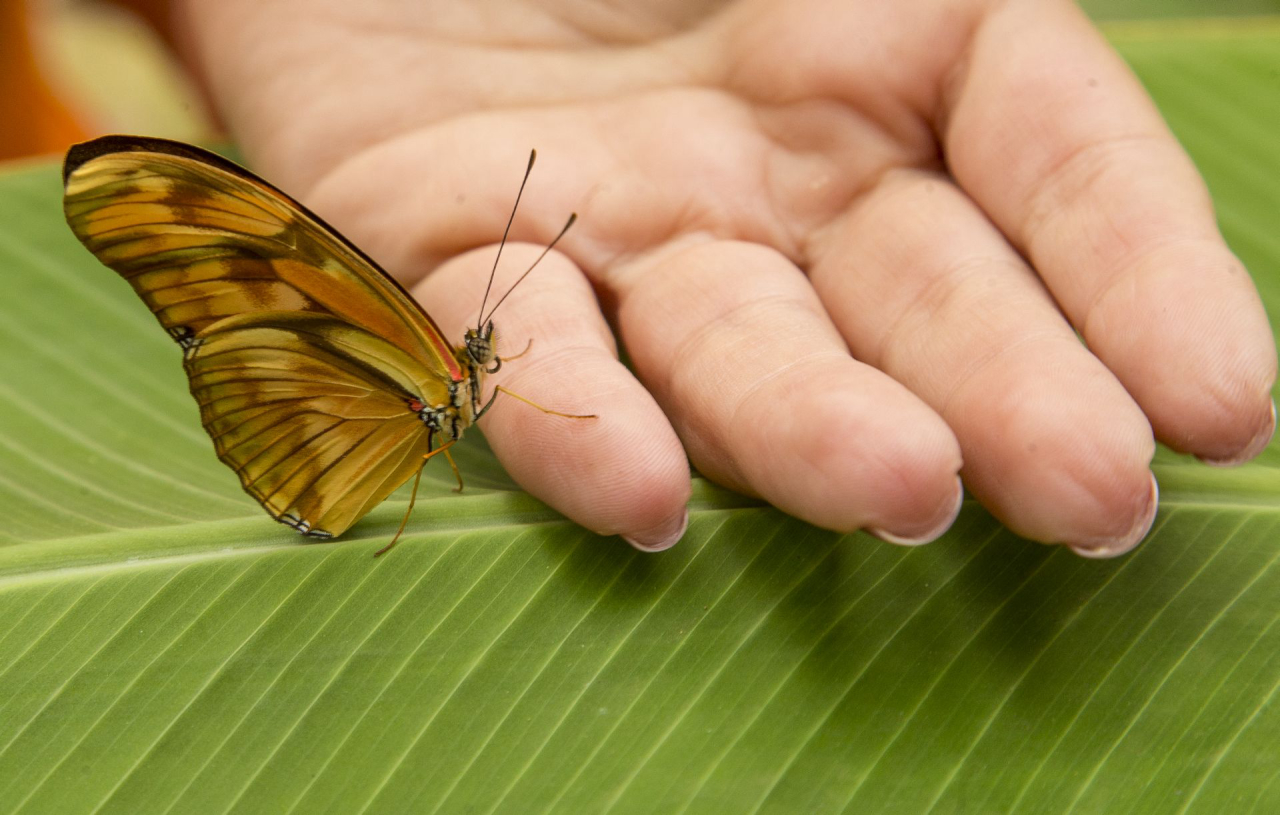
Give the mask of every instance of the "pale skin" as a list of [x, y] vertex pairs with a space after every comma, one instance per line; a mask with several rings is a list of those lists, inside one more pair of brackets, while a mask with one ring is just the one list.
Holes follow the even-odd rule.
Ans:
[[[1151, 527], [1156, 497], [1150, 463], [1156, 440], [1215, 463], [1241, 463], [1263, 450], [1274, 429], [1275, 342], [1250, 277], [1219, 236], [1204, 184], [1132, 74], [1075, 7], [1065, 1], [867, 0], [376, 2], [180, 2], [175, 29], [184, 51], [254, 168], [316, 209], [409, 286], [455, 343], [474, 322], [490, 264], [530, 148], [540, 152], [495, 288], [503, 291], [575, 210], [580, 222], [496, 315], [504, 354], [534, 348], [490, 380], [558, 411], [598, 414], [598, 420], [564, 420], [502, 398], [480, 425], [509, 472], [527, 489], [584, 526], [652, 551], [675, 544], [687, 523], [688, 459], [706, 476], [830, 530], [867, 529], [890, 541], [919, 544], [940, 536], [955, 519], [962, 487], [1019, 535], [1097, 557], [1133, 548]], [[626, 348], [633, 370], [618, 362], [614, 331]]]

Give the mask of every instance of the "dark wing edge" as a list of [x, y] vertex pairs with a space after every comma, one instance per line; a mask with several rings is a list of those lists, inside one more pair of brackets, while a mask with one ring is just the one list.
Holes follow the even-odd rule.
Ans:
[[62, 177], [64, 188], [74, 172], [89, 161], [111, 154], [132, 152], [166, 154], [210, 165], [252, 184], [260, 186], [273, 195], [277, 196], [313, 222], [329, 237], [378, 274], [412, 306], [437, 337], [443, 338], [443, 334], [434, 320], [417, 300], [391, 275], [367, 254], [312, 210], [272, 184], [246, 168], [214, 152], [197, 146], [163, 138], [116, 134], [111, 134], [73, 145], [69, 150], [63, 162]]

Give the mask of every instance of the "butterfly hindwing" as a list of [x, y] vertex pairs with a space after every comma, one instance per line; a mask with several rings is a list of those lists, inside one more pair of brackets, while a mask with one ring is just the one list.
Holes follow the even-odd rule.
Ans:
[[275, 518], [316, 537], [337, 536], [409, 478], [432, 448], [433, 437], [410, 404], [448, 405], [464, 372], [434, 323], [388, 275], [317, 217], [284, 194], [231, 163], [196, 148], [160, 140], [109, 137], [72, 148], [65, 167], [67, 219], [76, 235], [96, 256], [128, 281], [184, 351], [184, 364], [206, 428], [220, 459], [236, 472], [244, 488]]
[[411, 476], [431, 447], [430, 434], [407, 405], [421, 394], [447, 399], [447, 392], [417, 360], [381, 338], [342, 321], [321, 315], [255, 313], [229, 318], [209, 328], [184, 362], [204, 425], [221, 460], [236, 471], [243, 486], [275, 519], [290, 518], [308, 524], [314, 533], [339, 534]]

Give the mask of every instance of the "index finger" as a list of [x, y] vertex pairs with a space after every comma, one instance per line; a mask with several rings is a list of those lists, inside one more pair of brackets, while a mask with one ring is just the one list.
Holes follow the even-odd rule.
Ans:
[[[528, 355], [508, 363], [482, 383], [486, 400], [498, 384], [538, 405], [565, 414], [595, 414], [592, 420], [575, 420], [545, 413], [503, 393], [480, 423], [492, 447], [516, 482], [578, 523], [601, 534], [618, 534], [643, 551], [659, 551], [679, 541], [689, 518], [685, 506], [691, 492], [688, 463], [677, 436], [656, 402], [617, 358], [613, 339], [583, 273], [566, 257], [552, 251], [495, 314], [500, 356], [515, 356], [532, 340]], [[415, 296], [430, 309], [447, 337], [458, 339], [475, 320], [496, 247], [487, 247], [467, 252], [443, 264], [412, 289]], [[500, 274], [494, 288], [499, 298], [519, 272], [528, 267], [543, 249], [536, 244], [508, 243], [501, 257], [507, 274]]]
[[1205, 185], [1134, 76], [1073, 3], [1055, 2], [1001, 4], [976, 31], [969, 62], [953, 88], [944, 126], [945, 147], [953, 175], [1032, 263], [1089, 347], [1119, 378], [1150, 419], [1157, 436], [1171, 446], [1219, 463], [1237, 463], [1261, 452], [1273, 432], [1276, 417], [1269, 393], [1276, 376], [1275, 348], [1266, 316], [1250, 277], [1220, 237]]

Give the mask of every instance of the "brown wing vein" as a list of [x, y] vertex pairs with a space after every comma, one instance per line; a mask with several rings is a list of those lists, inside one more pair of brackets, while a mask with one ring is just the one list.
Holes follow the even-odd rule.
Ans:
[[213, 282], [222, 283], [231, 283], [240, 282], [257, 284], [268, 283], [278, 283], [278, 279], [273, 276], [263, 275], [258, 277], [221, 276], [204, 280], [182, 280], [169, 284], [153, 286], [149, 286], [147, 290], [148, 295], [153, 296], [157, 293], [174, 289], [192, 286], [197, 283]]
[[[283, 445], [289, 444], [292, 440], [288, 438], [288, 434], [280, 437], [274, 442], [239, 464], [227, 460], [228, 465], [238, 473], [243, 473], [265, 455], [270, 454], [274, 457], [278, 457], [279, 461], [261, 472], [260, 477], [269, 474], [277, 467], [288, 462], [294, 455], [334, 429], [342, 426], [342, 420], [331, 417], [336, 419], [311, 435], [296, 442], [292, 448], [282, 454], [277, 448]], [[290, 415], [292, 419], [309, 412], [304, 411]], [[280, 426], [286, 422], [276, 422], [268, 427]], [[219, 456], [229, 458], [228, 454], [224, 453]], [[288, 428], [290, 433], [296, 428]], [[238, 441], [235, 446], [240, 446]]]
[[[341, 358], [331, 355], [326, 359], [321, 360], [315, 353], [305, 355], [341, 371], [363, 379], [376, 381], [381, 388], [404, 398], [416, 398], [415, 394], [407, 392], [399, 383], [377, 370], [361, 366], [358, 361], [349, 357]], [[200, 355], [199, 362], [203, 363], [220, 355], [236, 353], [248, 350], [255, 350], [281, 354], [283, 349], [267, 346], [244, 346], [225, 350], [217, 349]], [[234, 363], [221, 367], [205, 368], [204, 364], [200, 364], [202, 374], [213, 371], [244, 369], [244, 363]], [[188, 363], [189, 375], [192, 364]], [[209, 346], [202, 346], [202, 351]]]
[[[264, 501], [268, 500], [291, 478], [309, 463], [326, 452], [336, 443], [341, 442], [341, 438], [327, 438], [323, 444], [316, 444], [320, 439], [331, 434], [335, 429], [345, 426], [339, 421], [326, 427], [295, 446], [276, 463], [255, 476], [251, 476], [251, 484], [255, 485], [282, 467], [293, 467], [280, 477], [280, 482], [270, 493], [260, 493]], [[240, 467], [232, 467], [243, 476], [247, 467], [253, 463], [252, 459]], [[306, 448], [307, 454], [299, 460], [295, 460], [296, 454]], [[269, 451], [265, 450], [254, 456], [255, 460]], [[276, 445], [272, 445], [268, 450], [274, 449]]]
[[[272, 431], [278, 431], [259, 452], [251, 456], [239, 467], [232, 467], [238, 472], [250, 465], [253, 459], [266, 452], [276, 443], [284, 439], [293, 430], [288, 425], [287, 421], [283, 420], [270, 423], [250, 434], [238, 439], [231, 445], [219, 451], [220, 458], [224, 460], [232, 458], [236, 450], [265, 436]], [[243, 427], [243, 423], [236, 428]]]
[[[374, 389], [351, 383], [327, 382], [301, 379], [295, 380], [236, 379], [219, 381], [218, 386], [223, 387], [234, 385], [259, 385], [265, 382], [275, 381], [289, 383], [278, 388], [264, 387], [215, 397], [207, 401], [202, 401], [197, 396], [197, 404], [201, 407], [209, 407], [223, 400], [257, 393], [267, 394], [272, 393], [293, 392], [292, 383], [305, 383], [311, 385], [330, 387], [336, 389], [346, 389], [352, 391], [360, 391], [359, 396], [374, 392]], [[355, 396], [358, 394], [342, 394], [346, 396]], [[313, 398], [310, 396], [304, 396], [299, 398]]]
[[[295, 477], [305, 469], [307, 465], [329, 452], [336, 443], [342, 443], [345, 439], [329, 439], [324, 444], [316, 446], [309, 456], [298, 464], [264, 500], [269, 500], [291, 483]], [[302, 495], [318, 480], [319, 476], [333, 467], [335, 463], [343, 459], [340, 454], [322, 468], [319, 474], [300, 489], [296, 488], [290, 491], [296, 495]], [[376, 430], [375, 426], [359, 438], [348, 450], [352, 449]], [[334, 427], [344, 427], [341, 423]], [[297, 503], [297, 499], [295, 499], [289, 503]]]

